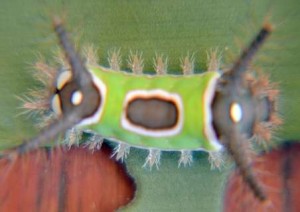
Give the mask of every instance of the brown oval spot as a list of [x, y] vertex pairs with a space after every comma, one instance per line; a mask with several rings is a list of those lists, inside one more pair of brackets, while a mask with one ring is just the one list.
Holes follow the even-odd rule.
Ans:
[[149, 98], [144, 98], [140, 97], [132, 100], [128, 103], [126, 110], [126, 116], [129, 121], [134, 125], [153, 130], [168, 129], [175, 127], [178, 121], [179, 113], [176, 103], [172, 101], [158, 98], [157, 97]]

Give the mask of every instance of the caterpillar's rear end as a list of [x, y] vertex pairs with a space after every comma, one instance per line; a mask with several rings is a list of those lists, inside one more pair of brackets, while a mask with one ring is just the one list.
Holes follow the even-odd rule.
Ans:
[[250, 62], [257, 51], [265, 41], [272, 31], [272, 26], [269, 24], [265, 24], [248, 47], [242, 53], [240, 57], [234, 64], [232, 68], [221, 77], [219, 84], [219, 90], [217, 91], [213, 102], [214, 126], [220, 140], [225, 146], [228, 152], [235, 162], [240, 171], [241, 176], [251, 189], [256, 197], [263, 202], [267, 200], [266, 192], [263, 187], [257, 179], [251, 165], [253, 153], [251, 151], [251, 140], [262, 141], [260, 140], [268, 141], [271, 139], [272, 131], [282, 122], [277, 115], [277, 98], [279, 92], [275, 84], [270, 83], [267, 76], [254, 72], [248, 70]]

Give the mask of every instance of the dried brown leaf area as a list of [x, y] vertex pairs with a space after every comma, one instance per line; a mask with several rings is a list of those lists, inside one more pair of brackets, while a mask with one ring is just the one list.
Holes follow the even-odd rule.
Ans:
[[237, 171], [230, 176], [225, 193], [224, 202], [224, 212], [235, 211], [235, 212], [246, 211], [253, 211], [257, 212], [264, 211], [280, 212], [285, 211], [300, 211], [300, 203], [298, 200], [300, 196], [300, 169], [299, 171], [300, 144], [293, 143], [295, 144], [285, 144], [281, 148], [260, 156], [254, 159], [253, 168], [257, 174], [257, 178], [262, 184], [269, 199], [266, 202], [262, 203], [256, 200], [247, 186], [240, 177]]
[[17, 157], [14, 161], [8, 162], [4, 160], [0, 161], [0, 211], [102, 211], [106, 212], [113, 211], [127, 204], [133, 199], [135, 187], [132, 179], [127, 174], [123, 166], [110, 158], [111, 152], [107, 146], [103, 146], [101, 151], [92, 152], [82, 148], [72, 148], [69, 150], [63, 150], [58, 148], [48, 151], [42, 149], [38, 149], [22, 156]]

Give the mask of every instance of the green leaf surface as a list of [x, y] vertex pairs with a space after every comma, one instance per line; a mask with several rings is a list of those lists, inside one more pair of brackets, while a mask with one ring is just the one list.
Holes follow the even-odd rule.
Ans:
[[[107, 52], [113, 48], [120, 48], [123, 56], [123, 68], [128, 69], [126, 65], [126, 57], [130, 51], [137, 51], [143, 52], [146, 70], [153, 70], [153, 58], [156, 53], [161, 53], [169, 57], [169, 73], [179, 73], [180, 67], [179, 59], [189, 53], [195, 53], [196, 69], [204, 71], [206, 67], [206, 51], [217, 47], [223, 51], [225, 67], [230, 64], [238, 54], [242, 46], [235, 43], [236, 37], [243, 44], [249, 42], [261, 25], [265, 17], [272, 16], [272, 22], [277, 26], [274, 33], [257, 58], [256, 63], [265, 73], [269, 73], [272, 80], [280, 83], [281, 94], [279, 105], [281, 115], [284, 120], [284, 124], [278, 135], [279, 140], [288, 140], [299, 139], [300, 113], [299, 106], [300, 102], [299, 87], [300, 71], [300, 3], [296, 0], [278, 1], [247, 1], [233, 0], [221, 1], [194, 0], [184, 1], [180, 0], [150, 1], [132, 0], [128, 1], [106, 1], [102, 0], [80, 1], [55, 1], [51, 2], [32, 0], [24, 1], [17, 0], [13, 1], [1, 1], [0, 6], [0, 113], [0, 149], [6, 149], [37, 133], [32, 119], [20, 114], [20, 100], [15, 97], [24, 95], [28, 89], [34, 88], [36, 84], [33, 80], [31, 75], [32, 65], [37, 59], [38, 52], [44, 55], [47, 60], [51, 61], [51, 55], [57, 47], [57, 42], [54, 34], [51, 29], [50, 15], [66, 13], [66, 23], [79, 47], [86, 43], [93, 44], [97, 49], [101, 65], [107, 65]], [[220, 211], [222, 206], [222, 192], [225, 182], [226, 172], [211, 171], [204, 152], [195, 154], [195, 162], [192, 167], [184, 168], [177, 168], [178, 155], [174, 153], [163, 154], [160, 169], [150, 171], [141, 167], [147, 152], [140, 150], [133, 150], [127, 161], [129, 170], [136, 180], [138, 187], [136, 199], [124, 211]]]

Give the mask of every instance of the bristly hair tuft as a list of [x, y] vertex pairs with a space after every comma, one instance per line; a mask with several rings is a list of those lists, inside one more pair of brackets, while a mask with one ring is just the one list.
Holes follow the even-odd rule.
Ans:
[[257, 76], [255, 77], [254, 77], [250, 75], [246, 78], [250, 83], [250, 88], [252, 93], [254, 97], [261, 98], [266, 97], [270, 103], [268, 121], [261, 122], [257, 120], [254, 124], [253, 130], [254, 134], [257, 139], [258, 143], [263, 143], [263, 141], [267, 142], [270, 141], [276, 128], [278, 128], [278, 126], [282, 124], [282, 119], [277, 115], [278, 113], [278, 103], [277, 99], [280, 93], [278, 88], [278, 84], [274, 83], [271, 83], [269, 79], [269, 75], [265, 74], [257, 73], [256, 71]]
[[[42, 59], [41, 59], [32, 66], [34, 70], [33, 75], [34, 79], [40, 84], [37, 88], [29, 90], [24, 96], [19, 98], [22, 102], [22, 106], [23, 114], [36, 115], [36, 114], [40, 116], [38, 127], [43, 127], [48, 124], [45, 123], [50, 123], [53, 118], [51, 114], [51, 98], [55, 90], [55, 85], [57, 74], [57, 69], [50, 66]], [[49, 117], [52, 117], [50, 120], [49, 121]]]

